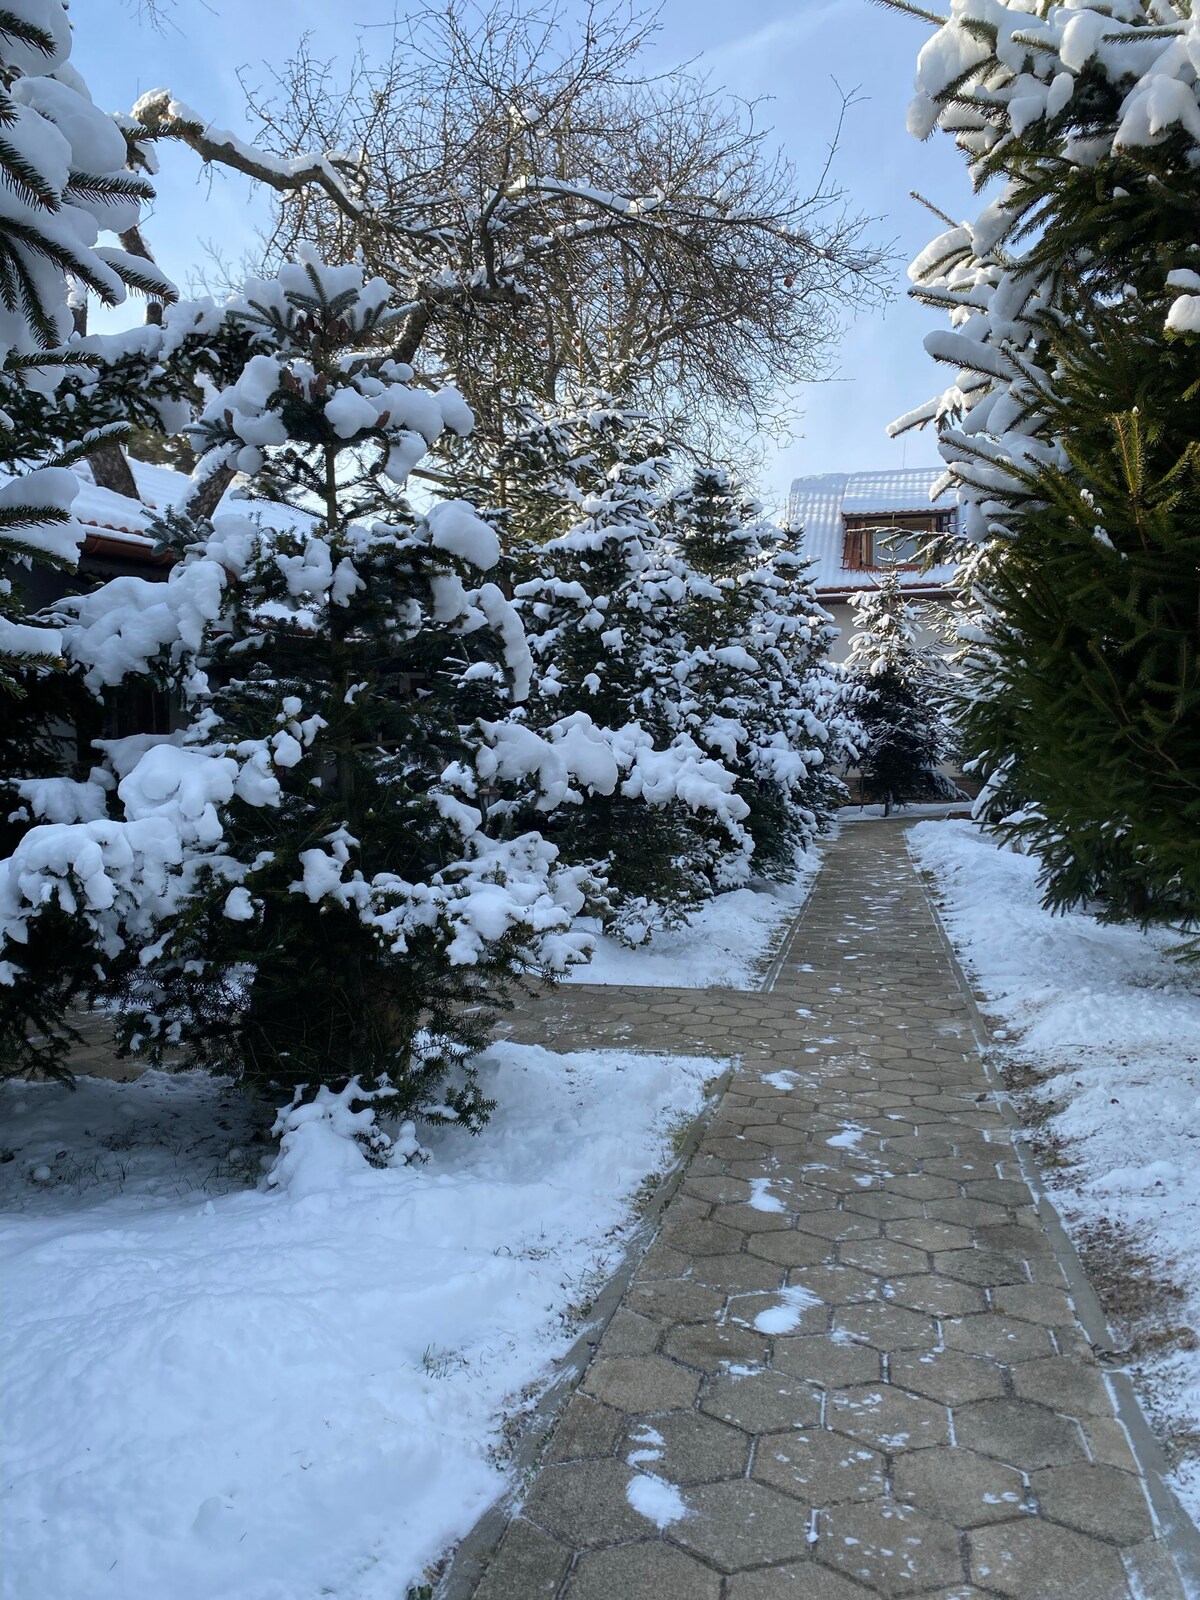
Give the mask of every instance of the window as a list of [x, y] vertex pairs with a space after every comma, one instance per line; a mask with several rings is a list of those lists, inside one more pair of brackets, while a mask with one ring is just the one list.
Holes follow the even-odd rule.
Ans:
[[845, 536], [842, 567], [852, 570], [876, 570], [890, 568], [918, 569], [922, 565], [921, 534], [946, 531], [951, 527], [953, 513], [898, 513], [890, 515], [849, 514], [845, 516]]

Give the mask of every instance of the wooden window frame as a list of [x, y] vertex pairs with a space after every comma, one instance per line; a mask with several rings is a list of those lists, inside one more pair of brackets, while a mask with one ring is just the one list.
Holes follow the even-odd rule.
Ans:
[[921, 571], [921, 562], [882, 562], [876, 559], [875, 541], [879, 536], [908, 532], [944, 532], [950, 528], [953, 512], [906, 512], [885, 514], [844, 513], [843, 569], [858, 571]]

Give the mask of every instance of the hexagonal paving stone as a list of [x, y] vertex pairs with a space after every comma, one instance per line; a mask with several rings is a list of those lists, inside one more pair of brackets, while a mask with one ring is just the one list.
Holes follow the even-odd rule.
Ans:
[[949, 1451], [911, 1451], [898, 1459], [894, 1469], [894, 1490], [896, 1498], [954, 1523], [957, 1527], [968, 1528], [1011, 1518], [1024, 1506], [1025, 1493], [1021, 1474], [1009, 1467], [961, 1447]]
[[1075, 1312], [1066, 1293], [1052, 1286], [1036, 1284], [1011, 1284], [997, 1287], [992, 1294], [993, 1304], [999, 1312], [1048, 1327], [1072, 1326], [1076, 1324]]
[[1086, 1459], [1078, 1428], [1073, 1422], [1031, 1402], [1003, 1398], [983, 1401], [955, 1408], [956, 1435], [960, 1443], [1028, 1472], [1041, 1468]]
[[852, 1505], [836, 1506], [822, 1512], [818, 1524], [819, 1537], [813, 1552], [814, 1558], [888, 1597], [952, 1583], [963, 1575], [957, 1532], [945, 1523], [932, 1520], [920, 1512], [892, 1501], [885, 1500]]
[[864, 1192], [864, 1185], [860, 1180], [863, 1175], [854, 1171], [839, 1167], [829, 1167], [821, 1165], [810, 1165], [800, 1169], [799, 1175], [802, 1182], [807, 1186], [825, 1190], [836, 1196], [847, 1194], [858, 1194]]
[[884, 1351], [919, 1348], [931, 1349], [939, 1342], [936, 1328], [930, 1317], [898, 1307], [884, 1304], [865, 1304], [836, 1309], [834, 1316], [834, 1331], [843, 1333], [851, 1339], [870, 1344]]
[[754, 1434], [771, 1432], [786, 1428], [812, 1426], [820, 1421], [821, 1401], [816, 1390], [771, 1370], [745, 1376], [725, 1375], [705, 1381], [700, 1400], [701, 1409], [711, 1415]]
[[518, 1518], [510, 1524], [475, 1593], [475, 1600], [554, 1600], [569, 1566], [572, 1553], [525, 1520]]
[[659, 1282], [634, 1282], [626, 1292], [625, 1304], [639, 1314], [674, 1323], [713, 1321], [722, 1308], [726, 1299], [722, 1293], [695, 1283], [678, 1280], [666, 1280]]
[[662, 1414], [632, 1425], [622, 1441], [619, 1454], [628, 1464], [678, 1485], [684, 1485], [743, 1475], [749, 1454], [750, 1442], [745, 1433], [698, 1411], [681, 1411]]
[[695, 1196], [711, 1203], [734, 1204], [748, 1200], [752, 1191], [748, 1180], [719, 1175], [687, 1176], [683, 1184], [684, 1193]]
[[1098, 1365], [1069, 1357], [1057, 1356], [1042, 1360], [1026, 1362], [1014, 1370], [1013, 1385], [1018, 1397], [1038, 1402], [1067, 1415], [1078, 1417], [1108, 1417], [1112, 1410], [1112, 1402], [1103, 1373]]
[[761, 1437], [756, 1445], [752, 1476], [813, 1506], [876, 1498], [885, 1491], [886, 1466], [883, 1456], [856, 1440], [824, 1429], [773, 1434]]
[[645, 1536], [649, 1526], [646, 1518], [639, 1515], [628, 1502], [626, 1488], [634, 1473], [624, 1462], [613, 1460], [587, 1460], [543, 1467], [536, 1477], [522, 1515], [568, 1547], [600, 1546]]
[[700, 1486], [687, 1492], [690, 1515], [670, 1526], [671, 1539], [728, 1574], [742, 1568], [793, 1560], [808, 1553], [808, 1511], [795, 1500], [753, 1480], [740, 1479]]
[[1095, 1535], [1121, 1545], [1132, 1544], [1152, 1536], [1154, 1528], [1140, 1479], [1134, 1475], [1099, 1463], [1084, 1462], [1066, 1466], [1050, 1468], [1033, 1474], [1032, 1483], [1044, 1516], [1083, 1532]]
[[691, 1267], [691, 1260], [687, 1255], [664, 1244], [655, 1242], [646, 1253], [638, 1267], [634, 1277], [641, 1279], [679, 1279]]
[[1130, 1592], [1121, 1560], [1115, 1549], [1056, 1525], [1033, 1518], [979, 1529], [968, 1536], [972, 1577], [989, 1590], [1016, 1600], [1129, 1600]]
[[[754, 1235], [750, 1240], [749, 1251], [753, 1256], [783, 1267], [794, 1267], [817, 1264], [831, 1257], [833, 1252], [830, 1243], [807, 1232], [800, 1232], [790, 1229], [786, 1231]], [[812, 1215], [837, 1217], [839, 1213], [829, 1212]]]
[[[947, 1252], [969, 1251], [973, 1243], [973, 1236], [970, 1230], [954, 1225], [922, 1218], [910, 1220], [904, 1219], [884, 1222], [885, 1237], [931, 1252]], [[936, 1270], [943, 1270], [935, 1258], [933, 1263]]]
[[796, 1226], [806, 1233], [818, 1236], [822, 1240], [847, 1242], [882, 1239], [882, 1224], [875, 1219], [859, 1216], [840, 1210], [801, 1214], [798, 1218]]
[[1017, 1256], [979, 1248], [948, 1248], [933, 1255], [934, 1270], [947, 1276], [985, 1287], [1028, 1282], [1026, 1263]]
[[922, 1201], [951, 1198], [959, 1194], [958, 1184], [951, 1180], [926, 1173], [888, 1177], [884, 1181], [884, 1190]]
[[864, 1384], [829, 1392], [825, 1425], [880, 1449], [893, 1453], [949, 1442], [948, 1414], [944, 1406], [909, 1394], [888, 1384]]
[[767, 1333], [780, 1324], [780, 1311], [785, 1310], [784, 1320], [790, 1324], [789, 1331], [808, 1333], [826, 1332], [830, 1313], [828, 1307], [816, 1300], [809, 1302], [806, 1296], [799, 1293], [788, 1295], [786, 1287], [772, 1291], [734, 1296], [730, 1298], [728, 1309], [728, 1321], [736, 1326], [747, 1328], [756, 1328], [758, 1318], [765, 1313], [773, 1313], [766, 1318]]
[[[774, 1232], [792, 1228], [793, 1218], [783, 1209], [771, 1211], [759, 1208], [751, 1204], [738, 1204], [717, 1207], [713, 1219], [722, 1225], [732, 1227], [744, 1233]], [[775, 1193], [775, 1185], [770, 1185], [770, 1192], [779, 1199], [782, 1207], [789, 1203], [786, 1193]]]
[[945, 1321], [942, 1326], [944, 1342], [948, 1347], [983, 1356], [1008, 1364], [1049, 1356], [1055, 1353], [1053, 1342], [1045, 1328], [993, 1313], [984, 1313]]
[[907, 1274], [926, 1274], [929, 1268], [929, 1256], [923, 1251], [886, 1239], [847, 1241], [839, 1246], [839, 1258], [843, 1263], [872, 1274], [889, 1277]]
[[[585, 1554], [579, 1561], [564, 1592], [564, 1600], [612, 1600], [619, 1595], [624, 1600], [719, 1600], [721, 1580], [718, 1575], [681, 1551], [660, 1543], [642, 1543]], [[514, 1594], [513, 1600], [524, 1600]]]
[[885, 1221], [921, 1219], [922, 1213], [922, 1202], [885, 1192], [865, 1192], [861, 1194], [847, 1194], [844, 1204], [847, 1211]]
[[1012, 1207], [1024, 1207], [1033, 1205], [1033, 1198], [1028, 1187], [1022, 1180], [1012, 1179], [990, 1178], [985, 1180], [968, 1182], [965, 1186], [965, 1192], [969, 1197], [981, 1199]]
[[644, 1355], [653, 1352], [663, 1332], [662, 1325], [656, 1321], [637, 1314], [622, 1305], [617, 1308], [603, 1333], [598, 1352], [603, 1357], [637, 1355]]
[[746, 1236], [736, 1229], [723, 1227], [714, 1222], [687, 1217], [676, 1219], [672, 1214], [675, 1209], [672, 1205], [659, 1235], [659, 1242], [690, 1255], [720, 1255], [739, 1252]]
[[807, 1382], [830, 1388], [878, 1381], [880, 1377], [881, 1356], [878, 1350], [868, 1345], [835, 1340], [822, 1333], [798, 1337], [775, 1338], [770, 1362], [774, 1368]]
[[[735, 1255], [695, 1257], [689, 1262], [690, 1280], [705, 1286], [723, 1291], [727, 1294], [779, 1287], [782, 1276], [781, 1264], [754, 1254], [741, 1253]], [[781, 1237], [768, 1234], [767, 1238]]]
[[910, 1276], [889, 1278], [884, 1287], [884, 1292], [888, 1302], [939, 1317], [969, 1314], [983, 1310], [985, 1306], [984, 1294], [978, 1288], [935, 1273], [923, 1273]]
[[963, 1198], [927, 1202], [926, 1215], [933, 1219], [974, 1229], [1002, 1223], [1008, 1219], [1006, 1209], [993, 1203]]
[[663, 1345], [664, 1353], [675, 1360], [707, 1372], [718, 1372], [731, 1364], [760, 1365], [766, 1361], [768, 1342], [763, 1335], [743, 1326], [691, 1324], [669, 1330]]
[[807, 1563], [794, 1564], [735, 1575], [725, 1581], [728, 1600], [863, 1600], [863, 1590], [857, 1585], [851, 1584], [826, 1568]]
[[592, 1362], [580, 1386], [581, 1391], [621, 1411], [636, 1413], [662, 1411], [689, 1407], [693, 1404], [700, 1382], [699, 1376], [660, 1356], [622, 1357]]
[[816, 1295], [825, 1305], [845, 1305], [881, 1299], [881, 1284], [876, 1277], [861, 1270], [834, 1262], [825, 1262], [818, 1265], [791, 1269], [787, 1276], [788, 1286], [801, 1287]]
[[569, 1401], [560, 1415], [544, 1457], [548, 1461], [563, 1461], [612, 1454], [626, 1422], [623, 1414], [577, 1393]]
[[903, 1389], [948, 1405], [957, 1405], [983, 1399], [1000, 1397], [1004, 1392], [1004, 1384], [1000, 1368], [989, 1360], [950, 1350], [927, 1352], [898, 1352], [891, 1357], [889, 1369], [890, 1381]]

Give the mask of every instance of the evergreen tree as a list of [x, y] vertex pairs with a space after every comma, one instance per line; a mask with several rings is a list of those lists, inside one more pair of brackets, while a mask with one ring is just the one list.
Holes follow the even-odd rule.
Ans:
[[594, 789], [556, 817], [550, 831], [570, 860], [588, 863], [608, 884], [607, 923], [634, 944], [698, 906], [718, 887], [745, 880], [753, 844], [744, 826], [750, 808], [735, 791], [736, 775], [690, 735], [683, 707], [688, 648], [682, 625], [692, 580], [686, 562], [662, 530], [668, 460], [639, 417], [608, 402], [537, 419], [514, 445], [513, 461], [523, 463], [513, 526], [529, 527], [538, 542], [521, 550], [521, 565], [531, 573], [516, 589], [537, 666], [529, 717], [541, 729], [583, 717], [603, 731], [620, 770], [620, 783], [609, 792]]
[[[456, 391], [422, 392], [388, 352], [394, 321], [382, 282], [308, 260], [248, 289], [227, 311], [265, 346], [209, 405], [193, 431], [202, 473], [232, 462], [252, 480], [246, 515], [175, 519], [162, 530], [180, 555], [167, 586], [125, 578], [65, 604], [69, 651], [97, 684], [155, 670], [177, 683], [192, 709], [191, 726], [171, 741], [125, 741], [109, 750], [111, 776], [131, 861], [113, 865], [112, 943], [124, 942], [124, 1031], [130, 1047], [240, 1074], [248, 1085], [276, 1092], [348, 1082], [386, 1090], [389, 1110], [479, 1124], [489, 1110], [469, 1060], [487, 1038], [493, 1010], [522, 973], [558, 970], [581, 951], [567, 927], [581, 900], [577, 874], [557, 869], [554, 849], [538, 833], [512, 829], [502, 780], [479, 781], [478, 766], [528, 686], [530, 660], [518, 619], [496, 581], [502, 564], [496, 534], [463, 503], [443, 503], [419, 517], [401, 495], [409, 470], [444, 429], [467, 430], [471, 417]], [[74, 889], [88, 830], [82, 823], [59, 832], [55, 889]], [[141, 912], [152, 885], [158, 898], [148, 927]]]
[[848, 754], [854, 731], [849, 701], [824, 662], [837, 630], [815, 599], [805, 562], [789, 549], [781, 532], [762, 517], [760, 507], [737, 491], [723, 469], [696, 469], [690, 484], [673, 495], [669, 510], [673, 540], [688, 572], [688, 593], [681, 624], [688, 645], [680, 678], [681, 727], [737, 776], [738, 792], [750, 807], [745, 826], [754, 844], [754, 870], [767, 877], [784, 875], [794, 867], [796, 847], [808, 847], [847, 793], [836, 771]]
[[965, 728], [990, 784], [983, 811], [1006, 837], [1019, 838], [1041, 858], [1047, 903], [1060, 908], [1090, 902], [1106, 920], [1168, 921], [1192, 930], [1200, 924], [1200, 667], [1197, 622], [1200, 612], [1200, 393], [1194, 336], [1162, 341], [1162, 304], [1131, 302], [1065, 322], [1055, 338], [1056, 393], [1053, 409], [1067, 461], [1027, 476], [1031, 500], [1005, 558], [982, 569], [977, 582], [991, 621], [969, 661], [979, 689], [965, 707]]
[[[22, 674], [61, 662], [58, 633], [29, 619], [21, 587], [12, 571], [38, 563], [61, 571], [75, 568], [83, 530], [70, 513], [77, 486], [67, 467], [87, 451], [55, 449], [55, 432], [42, 424], [58, 405], [45, 399], [64, 367], [87, 365], [87, 354], [61, 350], [73, 329], [73, 306], [91, 292], [111, 306], [123, 301], [128, 286], [165, 299], [174, 299], [174, 289], [151, 264], [120, 249], [96, 244], [97, 231], [135, 229], [141, 203], [154, 195], [148, 182], [127, 168], [141, 157], [135, 137], [93, 106], [82, 79], [69, 63], [71, 32], [64, 0], [28, 0], [16, 11], [5, 11], [0, 29], [0, 171], [6, 188], [0, 233], [0, 464], [8, 474], [35, 462], [38, 467], [0, 489], [0, 560], [9, 568], [0, 579], [0, 702], [21, 698], [28, 689]], [[77, 443], [97, 421], [90, 420], [68, 432]]]
[[883, 804], [885, 816], [895, 807], [915, 802], [955, 798], [960, 791], [937, 767], [949, 750], [949, 731], [939, 705], [939, 667], [918, 642], [919, 622], [914, 608], [905, 599], [896, 574], [889, 572], [870, 589], [861, 590], [850, 599], [856, 614], [847, 667], [860, 692], [854, 709], [864, 732], [857, 760], [862, 801]]
[[910, 126], [923, 137], [938, 125], [955, 137], [978, 189], [999, 178], [1003, 190], [973, 223], [949, 226], [912, 265], [916, 295], [951, 314], [952, 329], [928, 337], [929, 352], [957, 368], [952, 389], [904, 422], [935, 421], [960, 500], [966, 678], [974, 699], [963, 714], [972, 764], [987, 779], [979, 808], [987, 821], [1023, 838], [1041, 854], [1047, 902], [1060, 907], [1098, 898], [1105, 916], [1194, 923], [1197, 911], [1195, 704], [1196, 574], [1194, 474], [1197, 445], [1195, 359], [1200, 333], [1200, 255], [1195, 228], [1200, 150], [1200, 20], [1183, 0], [1134, 0], [1116, 9], [1099, 3], [1037, 11], [1001, 3], [983, 17], [969, 0], [952, 0], [949, 17], [922, 51]]

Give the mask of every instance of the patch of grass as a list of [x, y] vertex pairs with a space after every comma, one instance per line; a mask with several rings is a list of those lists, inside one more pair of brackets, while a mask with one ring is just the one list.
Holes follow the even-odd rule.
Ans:
[[459, 1352], [439, 1349], [431, 1345], [426, 1347], [421, 1359], [422, 1369], [430, 1376], [437, 1379], [445, 1378], [453, 1371], [466, 1369], [470, 1362]]
[[1078, 1229], [1076, 1240], [1082, 1264], [1116, 1336], [1131, 1360], [1151, 1358], [1175, 1351], [1200, 1349], [1200, 1334], [1177, 1317], [1185, 1296], [1169, 1275], [1169, 1264], [1152, 1255], [1134, 1229], [1106, 1217]]

